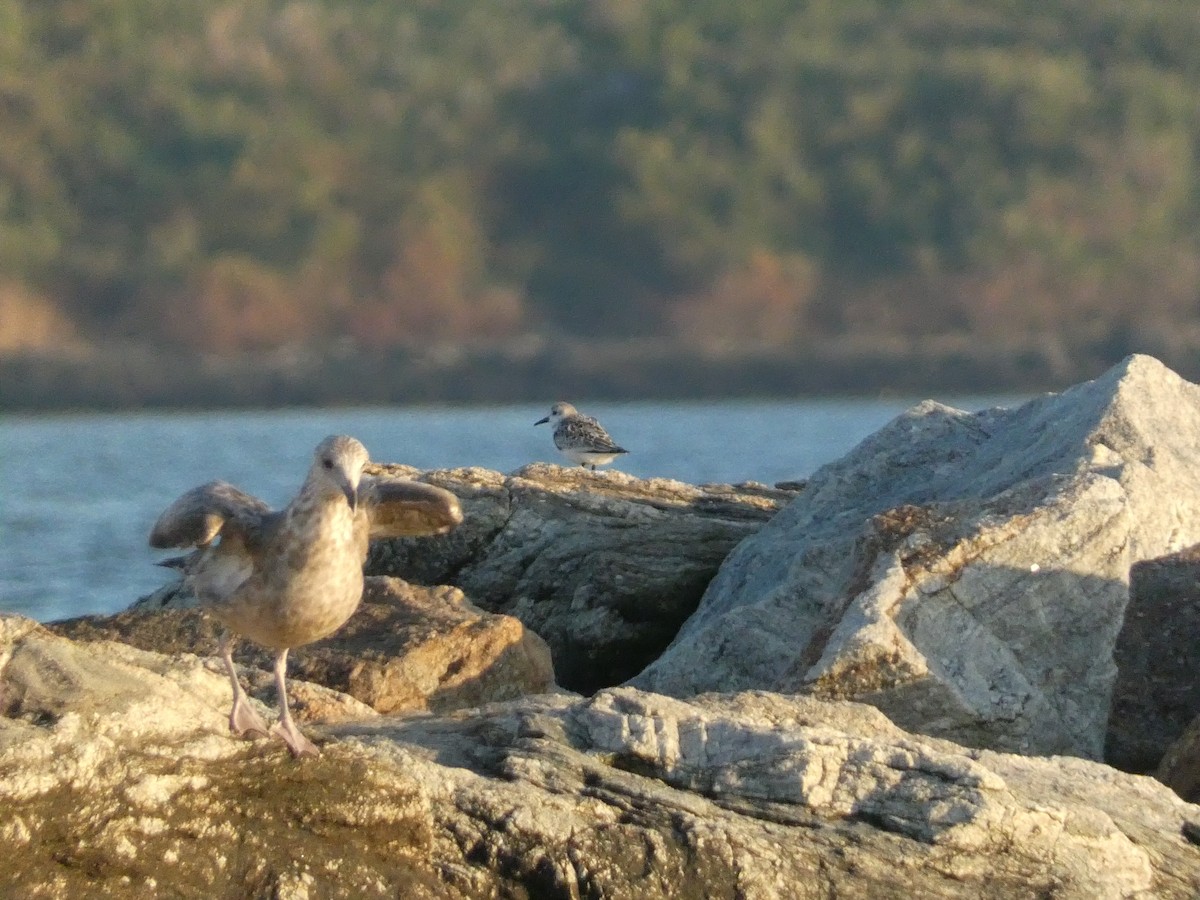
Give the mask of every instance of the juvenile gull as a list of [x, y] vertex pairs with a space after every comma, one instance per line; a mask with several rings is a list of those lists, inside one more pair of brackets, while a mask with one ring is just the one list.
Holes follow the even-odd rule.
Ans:
[[317, 446], [311, 468], [296, 497], [282, 510], [272, 511], [266, 503], [223, 481], [214, 481], [186, 492], [163, 512], [150, 533], [149, 542], [154, 548], [196, 547], [192, 554], [169, 562], [182, 568], [202, 607], [225, 626], [218, 647], [234, 688], [229, 728], [236, 734], [268, 734], [267, 728], [249, 704], [239, 682], [231, 654], [230, 631], [277, 651], [274, 669], [281, 719], [272, 732], [283, 740], [295, 756], [315, 755], [319, 750], [299, 730], [291, 716], [285, 691], [287, 650], [321, 639], [338, 629], [358, 607], [363, 591], [363, 566], [370, 539], [444, 533], [463, 521], [457, 497], [441, 488], [404, 480], [362, 475], [369, 456], [361, 442], [348, 436], [329, 436]]
[[547, 416], [535, 422], [535, 426], [550, 422], [554, 424], [553, 439], [555, 445], [568, 459], [582, 466], [595, 470], [596, 466], [608, 464], [617, 456], [629, 452], [616, 444], [596, 419], [579, 413], [571, 403], [559, 402], [554, 405]]

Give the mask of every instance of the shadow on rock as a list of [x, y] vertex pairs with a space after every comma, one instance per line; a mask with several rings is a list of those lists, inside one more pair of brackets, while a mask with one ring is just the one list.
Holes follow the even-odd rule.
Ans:
[[373, 544], [365, 567], [369, 574], [393, 575], [422, 582], [454, 584], [482, 608], [516, 617], [550, 644], [557, 679], [562, 686], [585, 694], [627, 680], [659, 656], [697, 606], [704, 591], [731, 549], [762, 526], [798, 492], [755, 484], [695, 486], [664, 479], [640, 479], [615, 471], [596, 472], [537, 463], [507, 475], [476, 468], [423, 473], [400, 466], [382, 466], [382, 471], [427, 481], [455, 492], [463, 506], [464, 522], [454, 532], [440, 537], [381, 541]]

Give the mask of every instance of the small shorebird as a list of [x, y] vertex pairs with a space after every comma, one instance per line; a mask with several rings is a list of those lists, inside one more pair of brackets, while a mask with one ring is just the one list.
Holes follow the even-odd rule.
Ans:
[[282, 510], [272, 512], [267, 504], [226, 482], [214, 481], [186, 492], [162, 513], [148, 536], [152, 548], [198, 547], [189, 555], [164, 562], [183, 570], [203, 608], [225, 626], [218, 646], [234, 690], [229, 728], [237, 735], [267, 736], [268, 729], [246, 700], [231, 655], [230, 631], [276, 651], [274, 671], [281, 718], [272, 731], [297, 756], [318, 754], [318, 748], [301, 733], [290, 714], [286, 691], [286, 660], [289, 649], [315, 641], [336, 631], [358, 607], [363, 593], [363, 566], [370, 538], [444, 533], [463, 521], [458, 498], [441, 488], [405, 480], [362, 475], [369, 456], [363, 444], [349, 436], [330, 436], [317, 446], [312, 466], [297, 496]]
[[596, 419], [579, 413], [571, 403], [559, 402], [554, 405], [547, 416], [535, 422], [535, 426], [549, 422], [554, 424], [553, 441], [562, 454], [579, 465], [595, 470], [596, 466], [608, 464], [619, 455], [629, 452], [617, 445]]

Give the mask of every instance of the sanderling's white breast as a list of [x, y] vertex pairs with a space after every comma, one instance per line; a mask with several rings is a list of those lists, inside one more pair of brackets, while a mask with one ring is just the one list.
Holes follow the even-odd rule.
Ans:
[[563, 455], [573, 462], [593, 470], [599, 465], [605, 465], [628, 451], [616, 444], [607, 432], [596, 419], [579, 413], [570, 403], [561, 402], [555, 404], [547, 416], [534, 423], [538, 425], [549, 422], [554, 424], [553, 437], [555, 445]]

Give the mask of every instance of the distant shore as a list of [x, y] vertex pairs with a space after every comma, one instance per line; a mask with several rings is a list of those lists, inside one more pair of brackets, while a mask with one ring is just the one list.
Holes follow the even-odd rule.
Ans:
[[0, 412], [154, 409], [204, 409], [441, 403], [459, 404], [532, 402], [565, 397], [586, 400], [677, 400], [836, 396], [894, 396], [1025, 393], [1061, 388], [1094, 377], [1132, 351], [1151, 352], [1190, 381], [1200, 378], [1200, 354], [1132, 346], [1125, 342], [1072, 346], [1056, 339], [989, 344], [960, 338], [922, 341], [849, 339], [823, 342], [785, 352], [715, 349], [701, 352], [656, 341], [595, 344], [529, 341], [484, 348], [446, 346], [367, 353], [343, 346], [316, 351], [294, 349], [228, 358], [169, 352], [136, 345], [66, 355], [30, 354], [0, 358]]

